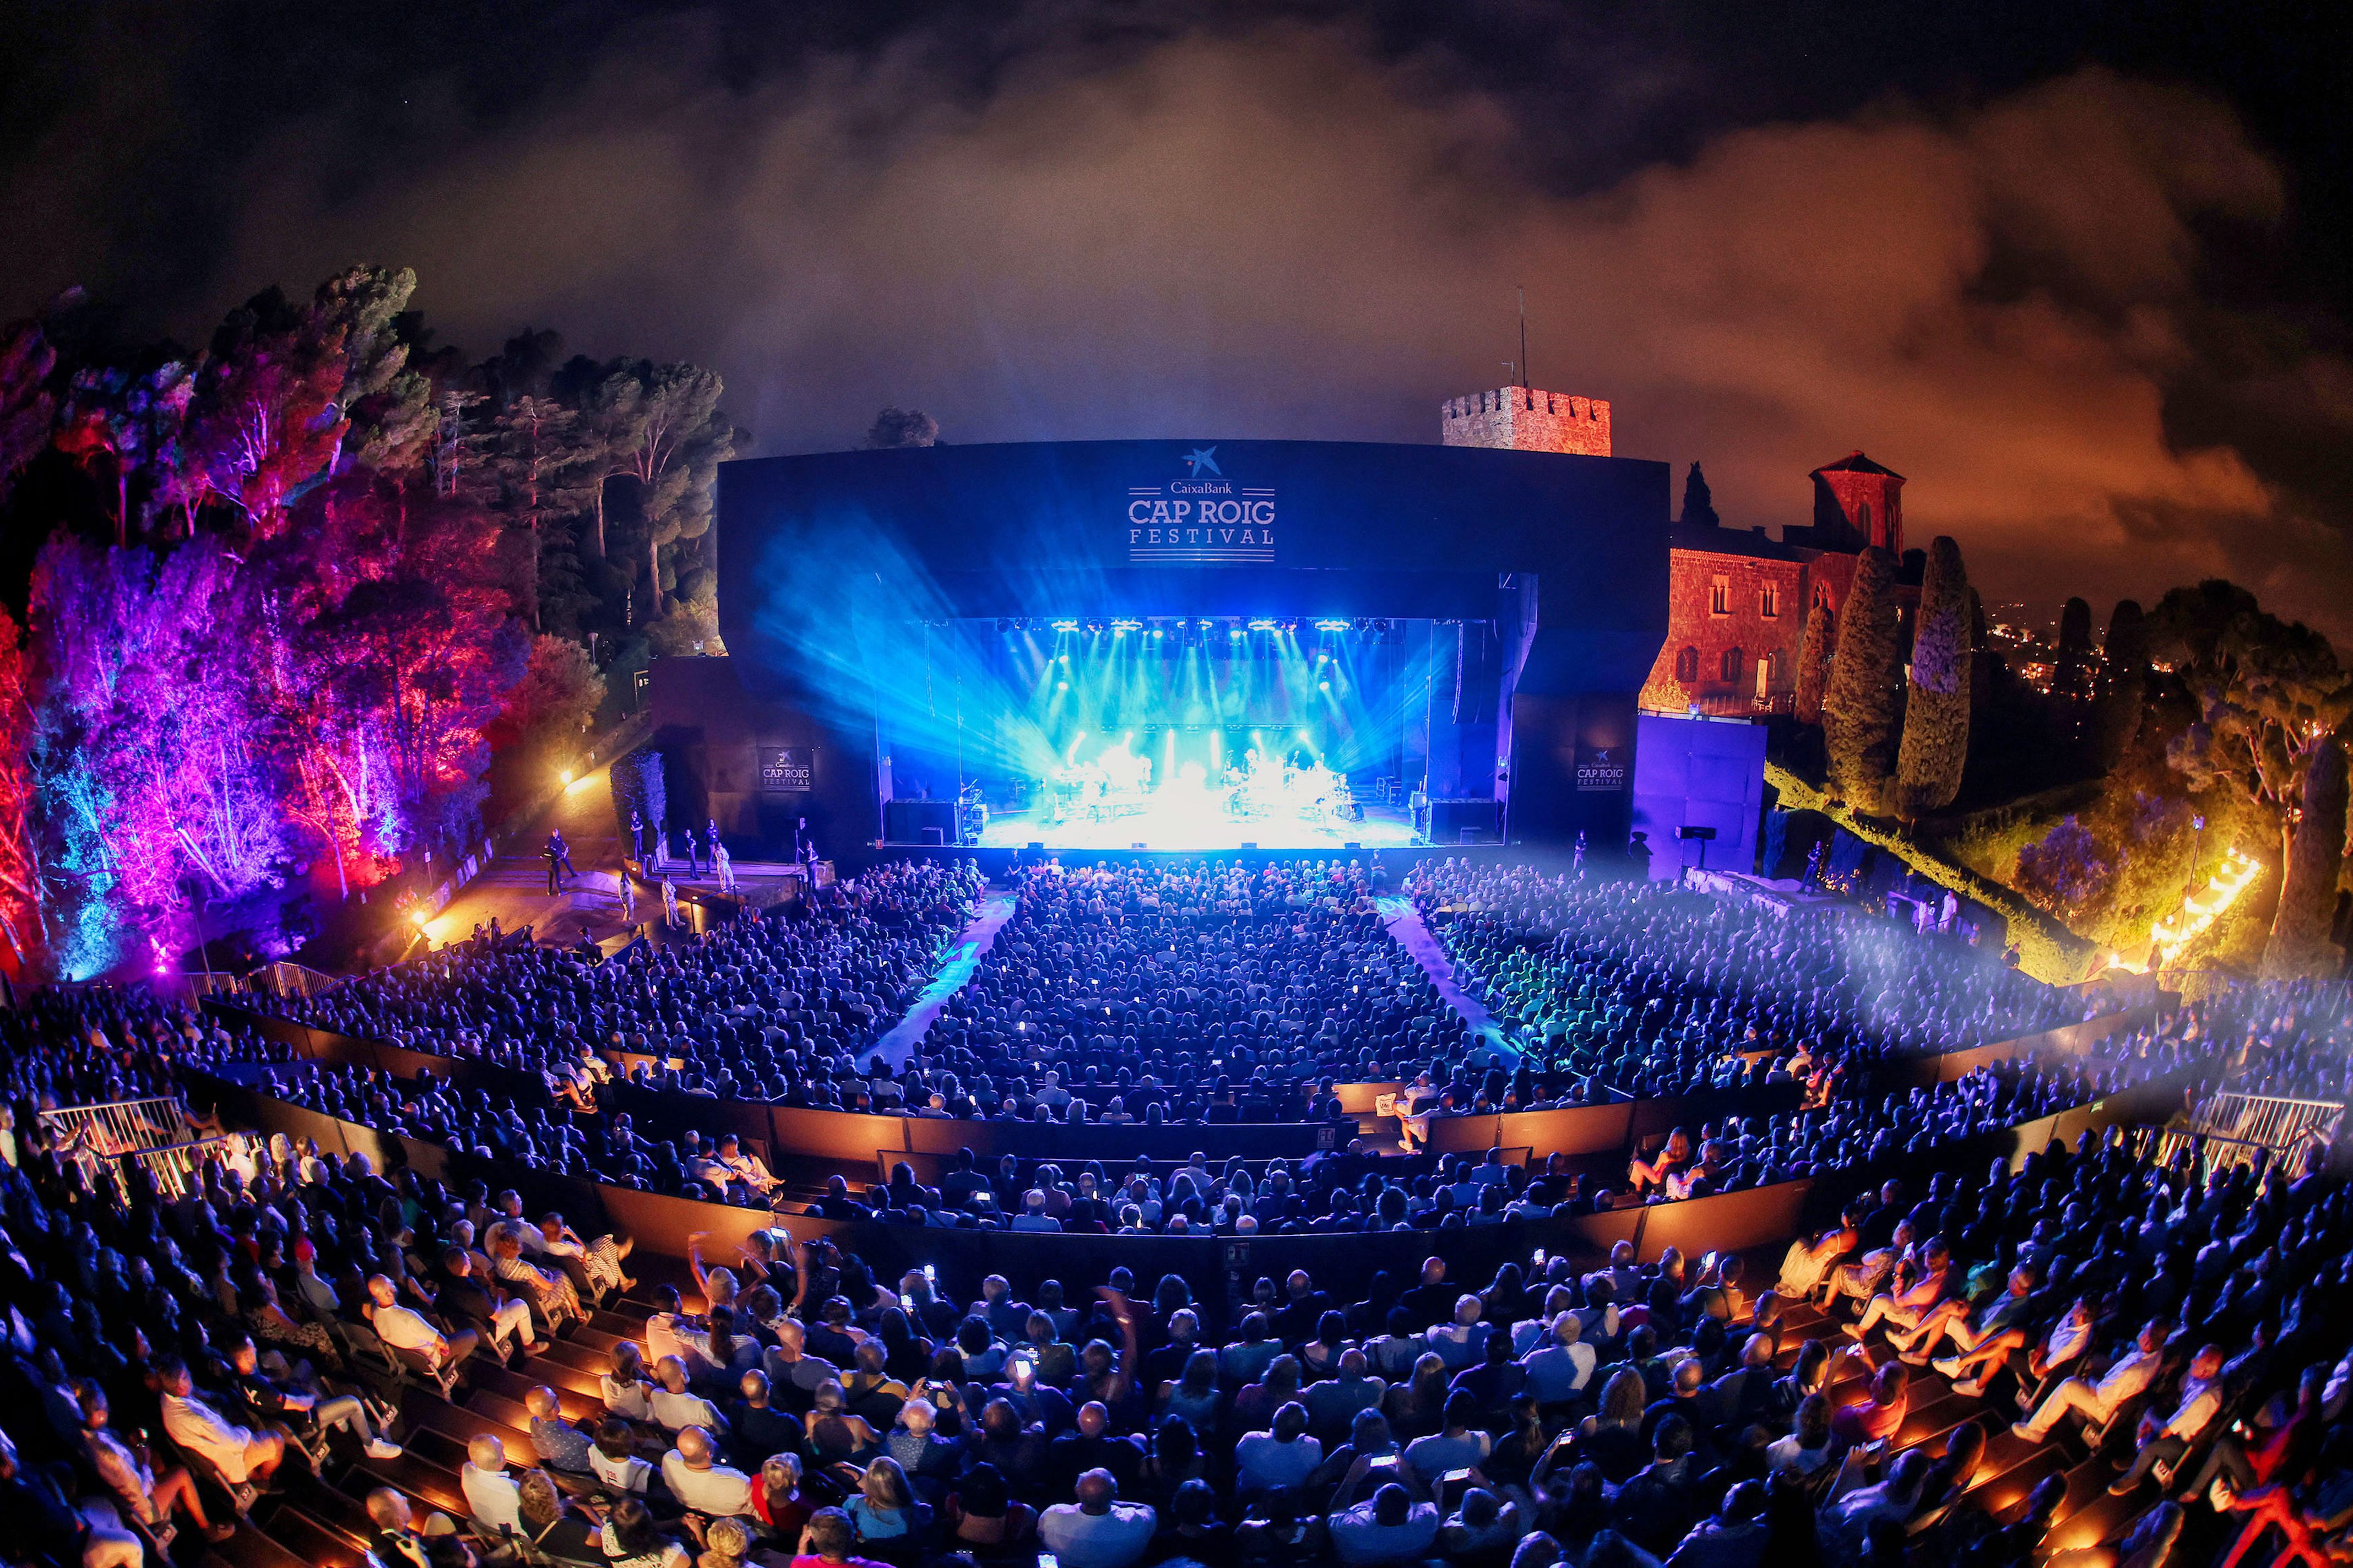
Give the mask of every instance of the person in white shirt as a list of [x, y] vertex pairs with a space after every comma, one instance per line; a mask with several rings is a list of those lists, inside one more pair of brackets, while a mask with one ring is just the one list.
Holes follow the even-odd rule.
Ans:
[[522, 1531], [520, 1495], [516, 1482], [506, 1474], [506, 1458], [502, 1443], [496, 1436], [478, 1435], [470, 1440], [459, 1479], [470, 1516], [484, 1533], [494, 1541]]
[[656, 1367], [658, 1384], [650, 1395], [651, 1415], [656, 1424], [675, 1433], [698, 1426], [714, 1431], [725, 1431], [725, 1424], [711, 1403], [688, 1390], [688, 1370], [680, 1357], [664, 1357]]
[[599, 1394], [607, 1412], [627, 1421], [649, 1422], [653, 1420], [651, 1403], [652, 1385], [645, 1376], [639, 1347], [633, 1342], [623, 1341], [612, 1351], [610, 1369], [600, 1375]]
[[2155, 1470], [2161, 1485], [2170, 1485], [2173, 1468], [2211, 1426], [2221, 1409], [2224, 1352], [2220, 1345], [2203, 1345], [2192, 1359], [2183, 1379], [2177, 1405], [2169, 1416], [2161, 1416], [2153, 1411], [2142, 1415], [2137, 1435], [2138, 1448], [2132, 1466], [2107, 1489], [2111, 1496], [2125, 1496], [2137, 1489], [2144, 1478]]
[[486, 1244], [494, 1240], [497, 1232], [504, 1230], [515, 1236], [521, 1250], [527, 1256], [536, 1257], [544, 1246], [538, 1228], [525, 1218], [522, 1201], [518, 1192], [509, 1189], [501, 1191], [492, 1201], [498, 1215], [484, 1238]]
[[121, 1508], [167, 1549], [174, 1535], [173, 1512], [175, 1504], [185, 1510], [208, 1541], [217, 1543], [235, 1534], [235, 1526], [225, 1521], [216, 1524], [207, 1520], [195, 1479], [185, 1467], [172, 1467], [158, 1477], [142, 1444], [134, 1448], [117, 1438], [110, 1428], [110, 1411], [104, 1392], [94, 1383], [84, 1379], [76, 1385], [84, 1417], [82, 1436], [89, 1458], [99, 1477], [120, 1500]]
[[1103, 1468], [1092, 1468], [1079, 1476], [1074, 1489], [1075, 1503], [1052, 1505], [1043, 1511], [1038, 1524], [1039, 1540], [1068, 1568], [1127, 1568], [1143, 1555], [1156, 1531], [1156, 1511], [1146, 1504], [1119, 1502], [1114, 1477]]
[[2069, 1411], [2080, 1411], [2094, 1425], [2105, 1422], [2126, 1401], [2143, 1392], [2155, 1381], [2159, 1366], [2166, 1329], [2154, 1320], [2144, 1327], [2134, 1348], [2112, 1365], [2096, 1384], [2079, 1375], [2063, 1380], [2026, 1419], [2013, 1424], [2011, 1432], [2032, 1442], [2041, 1442]]
[[751, 1515], [753, 1510], [751, 1480], [744, 1472], [715, 1461], [715, 1443], [710, 1433], [700, 1427], [689, 1427], [679, 1434], [674, 1446], [662, 1459], [662, 1477], [673, 1495], [688, 1510], [714, 1517]]
[[[2028, 1346], [2027, 1329], [2014, 1323], [1959, 1355], [1934, 1360], [1934, 1369], [1952, 1379], [1954, 1390], [1972, 1398], [1983, 1395], [1993, 1375], [2013, 1351]], [[2058, 1368], [2070, 1365], [2090, 1347], [2094, 1321], [2091, 1302], [2078, 1296], [2048, 1332], [2042, 1346], [2028, 1350], [2026, 1377], [2030, 1389]]]
[[1597, 1362], [1595, 1348], [1582, 1342], [1582, 1326], [1574, 1310], [1564, 1309], [1552, 1319], [1550, 1342], [1539, 1346], [1522, 1358], [1522, 1365], [1527, 1370], [1528, 1388], [1540, 1405], [1566, 1403], [1587, 1385]]
[[422, 1353], [437, 1371], [471, 1356], [479, 1342], [479, 1334], [470, 1329], [445, 1336], [416, 1310], [397, 1304], [396, 1287], [388, 1278], [377, 1274], [367, 1280], [371, 1300], [364, 1311], [375, 1333], [387, 1346]]
[[1323, 1450], [1320, 1440], [1307, 1435], [1308, 1415], [1304, 1405], [1293, 1401], [1276, 1410], [1269, 1431], [1250, 1433], [1241, 1437], [1235, 1447], [1238, 1494], [1246, 1497], [1271, 1489], [1303, 1485], [1322, 1463]]
[[635, 1436], [627, 1423], [609, 1416], [598, 1426], [589, 1457], [590, 1470], [608, 1491], [617, 1494], [647, 1493], [653, 1468], [651, 1463], [635, 1453]]
[[1403, 1485], [1393, 1481], [1381, 1486], [1370, 1500], [1334, 1513], [1327, 1521], [1333, 1547], [1342, 1563], [1352, 1568], [1376, 1568], [1382, 1564], [1418, 1562], [1429, 1554], [1441, 1523], [1438, 1510], [1430, 1503], [1415, 1501]]
[[195, 1393], [185, 1362], [174, 1355], [165, 1355], [155, 1363], [162, 1390], [162, 1416], [165, 1432], [183, 1451], [203, 1457], [232, 1488], [266, 1481], [283, 1460], [289, 1437], [283, 1427], [270, 1426], [259, 1432], [231, 1424]]

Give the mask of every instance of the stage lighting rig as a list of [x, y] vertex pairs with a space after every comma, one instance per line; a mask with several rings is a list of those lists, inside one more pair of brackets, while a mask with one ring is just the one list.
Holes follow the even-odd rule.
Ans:
[[1278, 622], [1270, 618], [1258, 618], [1249, 621], [1249, 629], [1255, 631], [1273, 631], [1278, 629]]
[[1051, 628], [1058, 632], [1074, 632], [1079, 629], [1079, 622], [1074, 619], [1058, 619], [1051, 621]]
[[1339, 619], [1324, 619], [1315, 622], [1315, 627], [1318, 631], [1328, 632], [1344, 632], [1350, 629], [1350, 622]]

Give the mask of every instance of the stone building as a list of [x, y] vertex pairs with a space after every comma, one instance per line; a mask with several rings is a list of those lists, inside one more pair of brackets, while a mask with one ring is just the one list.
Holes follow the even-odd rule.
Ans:
[[[1857, 451], [1812, 471], [1813, 517], [1810, 525], [1788, 527], [1777, 542], [1761, 528], [1681, 521], [1670, 526], [1670, 631], [1639, 700], [1646, 711], [1756, 717], [1791, 710], [1809, 608], [1819, 600], [1836, 614], [1852, 580], [1858, 552], [1878, 543], [1896, 555], [1906, 621], [1916, 601], [1921, 565], [1917, 553], [1907, 557], [1903, 543], [1901, 494], [1905, 479]], [[1520, 386], [1448, 400], [1441, 408], [1442, 443], [1604, 457], [1611, 455], [1609, 403]]]

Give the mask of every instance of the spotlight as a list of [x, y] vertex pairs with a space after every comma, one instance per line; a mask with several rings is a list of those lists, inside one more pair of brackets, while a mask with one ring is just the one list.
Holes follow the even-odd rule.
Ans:
[[1319, 682], [1319, 689], [1324, 691], [1327, 692], [1331, 690], [1331, 683], [1327, 679]]
[[1016, 629], [1016, 622], [1007, 617], [999, 617], [997, 621], [997, 629], [999, 634], [1008, 634]]
[[1129, 630], [1140, 629], [1143, 624], [1140, 620], [1123, 618], [1113, 621], [1112, 626], [1115, 632], [1123, 633]]
[[1262, 618], [1250, 620], [1249, 628], [1254, 631], [1272, 631], [1277, 629], [1278, 623], [1272, 619]]
[[1155, 638], [1160, 638], [1165, 637], [1165, 629], [1156, 626], [1152, 629], [1152, 636]]
[[573, 769], [565, 768], [560, 773], [561, 783], [568, 788], [575, 781], [575, 773]]
[[1239, 639], [1246, 636], [1243, 627], [1236, 626], [1230, 629], [1229, 635], [1231, 638]]
[[421, 931], [429, 924], [431, 917], [424, 909], [418, 908], [412, 910], [409, 917], [412, 922]]
[[1070, 689], [1070, 683], [1066, 679], [1058, 682], [1058, 690], [1066, 691]]
[[1080, 625], [1075, 619], [1056, 619], [1050, 622], [1052, 629], [1058, 632], [1075, 632]]
[[1325, 619], [1315, 622], [1315, 628], [1320, 631], [1330, 632], [1339, 632], [1350, 629], [1348, 621], [1335, 619]]
[[1197, 623], [1199, 629], [1205, 630], [1211, 629], [1213, 624], [1210, 619], [1203, 618]]

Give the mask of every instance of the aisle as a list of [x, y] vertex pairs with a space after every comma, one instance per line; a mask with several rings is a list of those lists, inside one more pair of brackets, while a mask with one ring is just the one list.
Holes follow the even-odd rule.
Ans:
[[945, 1002], [971, 978], [980, 959], [1014, 912], [1017, 900], [1011, 891], [991, 891], [985, 895], [973, 918], [966, 923], [943, 962], [941, 970], [903, 1018], [882, 1037], [872, 1054], [881, 1057], [895, 1071], [902, 1068], [910, 1052], [944, 1009]]
[[1382, 896], [1375, 902], [1389, 931], [1436, 984], [1440, 995], [1490, 1047], [1516, 1065], [1520, 1053], [1505, 1040], [1502, 1030], [1485, 1006], [1467, 994], [1458, 983], [1451, 956], [1428, 927], [1409, 898], [1396, 894]]

